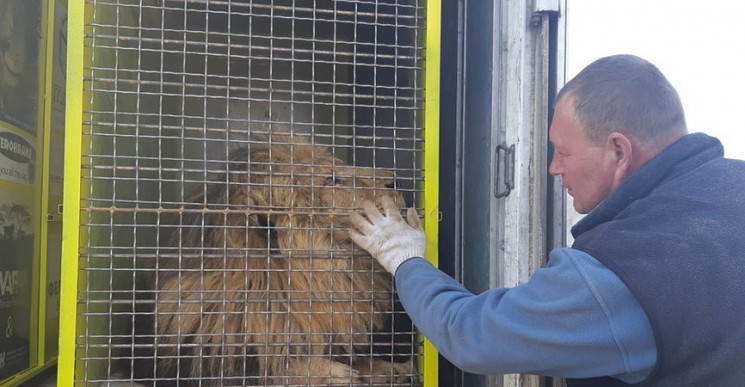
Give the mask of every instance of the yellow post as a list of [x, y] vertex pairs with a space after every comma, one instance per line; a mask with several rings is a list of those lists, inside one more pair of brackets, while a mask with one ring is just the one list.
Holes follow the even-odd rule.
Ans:
[[[440, 103], [440, 54], [441, 32], [441, 0], [430, 0], [427, 2], [425, 56], [425, 67], [424, 148], [424, 166], [425, 176], [424, 203], [425, 215], [424, 226], [427, 237], [427, 259], [436, 266], [438, 265], [438, 224], [440, 219], [439, 200], [439, 141], [440, 129], [439, 125]], [[429, 341], [425, 339], [424, 346], [424, 377], [425, 387], [436, 387], [438, 383], [438, 352]]]
[[82, 136], [84, 41], [85, 1], [69, 1], [68, 8], [67, 94], [66, 99], [65, 173], [64, 189], [63, 236], [61, 272], [62, 281], [61, 285], [60, 348], [58, 367], [58, 386], [72, 386], [74, 382], [76, 353], [75, 346], [77, 327], [77, 302], [76, 297], [78, 285], [78, 252], [80, 233], [80, 204], [81, 172], [80, 168]]

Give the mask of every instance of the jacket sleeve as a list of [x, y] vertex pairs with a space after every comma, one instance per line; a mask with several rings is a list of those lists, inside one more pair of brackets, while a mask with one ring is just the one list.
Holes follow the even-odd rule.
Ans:
[[417, 327], [449, 361], [465, 371], [482, 374], [524, 373], [571, 378], [610, 376], [629, 383], [640, 382], [648, 376], [656, 362], [656, 348], [650, 323], [639, 303], [626, 286], [613, 272], [588, 254], [569, 248], [552, 250], [547, 266], [536, 271], [527, 283], [513, 288], [494, 288], [477, 295], [472, 294], [460, 284], [421, 258], [410, 259], [400, 266], [395, 275], [397, 291], [404, 307]]

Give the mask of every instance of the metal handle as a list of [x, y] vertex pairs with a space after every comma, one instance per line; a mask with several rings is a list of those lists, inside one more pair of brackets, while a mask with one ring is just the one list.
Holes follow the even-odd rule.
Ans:
[[[514, 144], [508, 147], [506, 144], [501, 144], [496, 147], [495, 153], [496, 171], [494, 194], [496, 198], [502, 198], [508, 196], [512, 189], [514, 189], [514, 161], [515, 157], [514, 153], [515, 146]], [[505, 161], [502, 162], [502, 157]]]

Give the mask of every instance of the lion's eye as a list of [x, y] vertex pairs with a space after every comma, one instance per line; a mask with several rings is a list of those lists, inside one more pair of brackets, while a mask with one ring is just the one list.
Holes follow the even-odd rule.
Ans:
[[326, 179], [325, 185], [328, 186], [337, 186], [344, 185], [344, 181], [343, 180], [338, 178], [335, 176], [331, 176]]

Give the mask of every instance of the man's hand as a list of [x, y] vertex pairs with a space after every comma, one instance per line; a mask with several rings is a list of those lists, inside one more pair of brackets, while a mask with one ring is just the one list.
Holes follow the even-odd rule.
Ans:
[[349, 232], [351, 239], [358, 245], [370, 253], [389, 273], [394, 274], [399, 265], [408, 259], [415, 257], [424, 257], [426, 244], [426, 237], [414, 207], [407, 210], [407, 219], [404, 220], [394, 202], [388, 197], [383, 197], [381, 201], [384, 213], [380, 212], [372, 202], [366, 201], [361, 204], [367, 219], [356, 213], [351, 215], [350, 220], [353, 227]]

